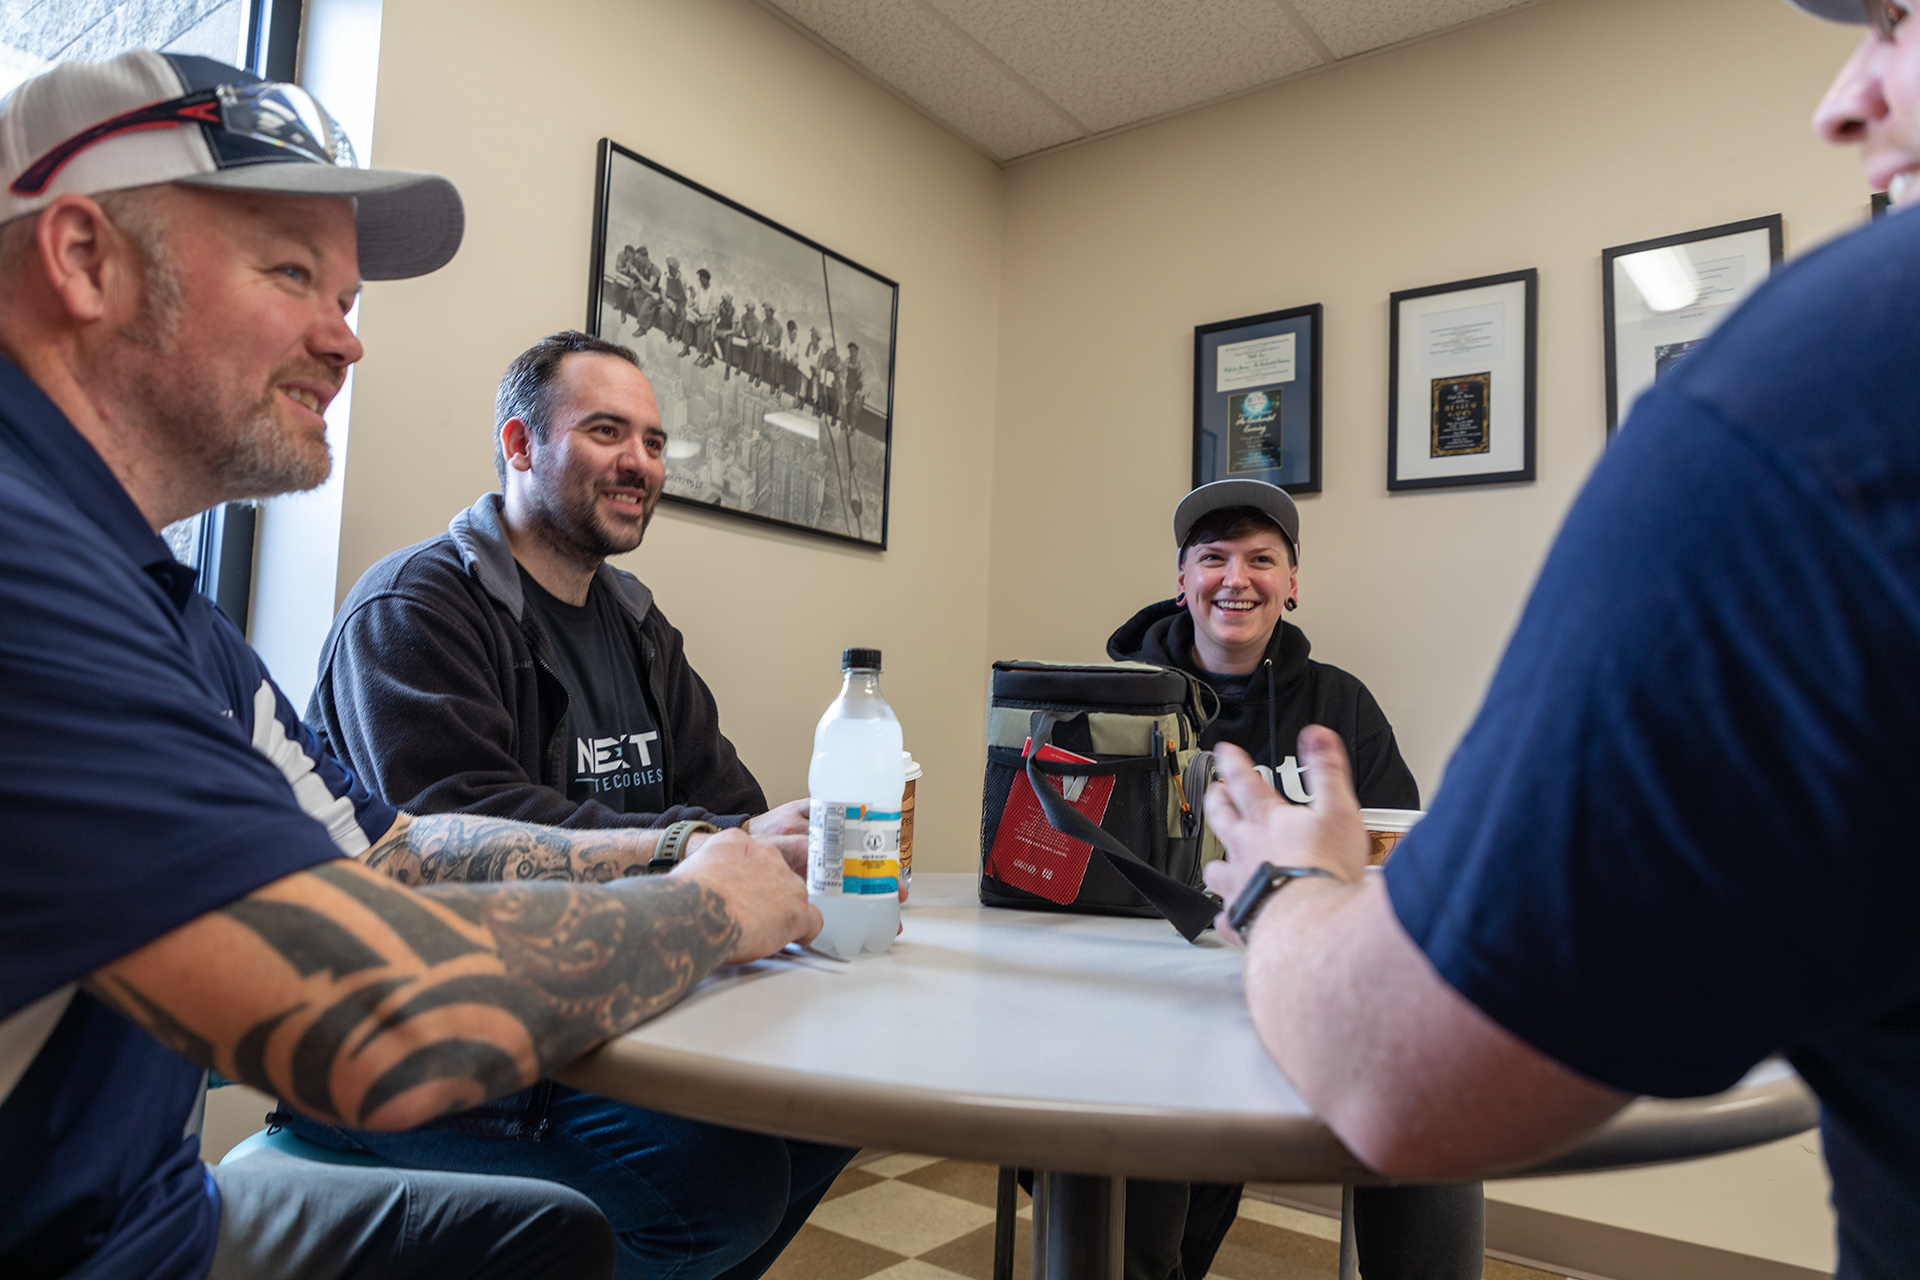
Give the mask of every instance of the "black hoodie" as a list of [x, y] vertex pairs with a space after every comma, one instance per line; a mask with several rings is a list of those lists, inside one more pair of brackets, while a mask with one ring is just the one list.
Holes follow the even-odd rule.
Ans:
[[[1300, 629], [1282, 620], [1273, 633], [1262, 665], [1254, 672], [1241, 697], [1221, 696], [1221, 714], [1199, 738], [1207, 749], [1224, 740], [1248, 750], [1257, 763], [1275, 769], [1275, 785], [1296, 802], [1309, 795], [1293, 751], [1299, 732], [1309, 724], [1325, 725], [1340, 734], [1351, 757], [1356, 788], [1362, 807], [1419, 809], [1418, 786], [1398, 751], [1391, 726], [1369, 691], [1357, 678], [1339, 668], [1309, 660], [1310, 643]], [[1144, 608], [1109, 637], [1107, 652], [1115, 661], [1138, 661], [1177, 667], [1204, 680], [1219, 693], [1222, 679], [1236, 684], [1238, 679], [1204, 671], [1193, 656], [1194, 624], [1188, 610], [1171, 599]]]

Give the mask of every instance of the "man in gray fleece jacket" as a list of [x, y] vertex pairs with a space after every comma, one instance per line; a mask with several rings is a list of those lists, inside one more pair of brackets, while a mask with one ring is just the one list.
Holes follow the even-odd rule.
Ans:
[[[630, 350], [573, 331], [546, 337], [509, 365], [496, 401], [495, 462], [503, 485], [454, 518], [447, 533], [384, 557], [355, 584], [327, 639], [307, 720], [345, 763], [386, 799], [412, 813], [481, 813], [555, 826], [658, 828], [652, 869], [677, 861], [720, 826], [737, 826], [780, 847], [797, 873], [805, 869], [806, 800], [774, 808], [720, 729], [714, 697], [686, 659], [682, 639], [638, 580], [604, 561], [638, 546], [665, 482], [664, 434], [651, 388]], [[619, 1276], [753, 1280], [779, 1255], [852, 1152], [732, 1131], [621, 1104], [544, 1081], [530, 1089], [408, 1134], [347, 1132], [295, 1117], [287, 1122], [307, 1138], [411, 1167], [511, 1173], [563, 1182], [594, 1199], [616, 1232]], [[571, 875], [567, 862], [531, 847], [495, 866], [462, 865], [466, 879], [550, 878]], [[441, 870], [428, 855], [413, 874], [432, 881]]]

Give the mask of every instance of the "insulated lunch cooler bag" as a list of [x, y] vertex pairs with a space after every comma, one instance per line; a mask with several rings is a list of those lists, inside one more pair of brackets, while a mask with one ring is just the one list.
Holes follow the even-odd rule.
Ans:
[[1202, 817], [1190, 767], [1202, 762], [1198, 734], [1217, 712], [1218, 702], [1210, 688], [1181, 670], [1140, 663], [1083, 664], [1006, 661], [993, 663], [982, 810], [980, 899], [984, 905], [1041, 910], [1166, 917], [1190, 942], [1210, 925], [1220, 906], [1201, 887]]

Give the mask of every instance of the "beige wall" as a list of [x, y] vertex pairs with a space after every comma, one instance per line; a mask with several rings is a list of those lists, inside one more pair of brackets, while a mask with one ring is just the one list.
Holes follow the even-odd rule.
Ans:
[[[1325, 304], [1324, 492], [1302, 499], [1301, 623], [1320, 658], [1355, 671], [1377, 694], [1428, 797], [1477, 702], [1553, 531], [1604, 442], [1599, 252], [1605, 247], [1780, 211], [1790, 256], [1862, 218], [1866, 199], [1856, 160], [1815, 143], [1806, 124], [1811, 106], [1852, 43], [1845, 30], [1809, 20], [1774, 0], [1558, 0], [1517, 14], [1009, 171], [988, 639], [993, 656], [1097, 658], [1111, 629], [1142, 604], [1173, 594], [1170, 512], [1190, 481], [1193, 325], [1309, 303]], [[1529, 267], [1539, 268], [1538, 483], [1387, 496], [1384, 479], [1388, 297], [1390, 292]]]
[[426, 280], [369, 287], [360, 326], [370, 352], [357, 373], [346, 481], [339, 593], [386, 551], [432, 535], [494, 481], [489, 443], [493, 388], [506, 361], [543, 332], [583, 323], [597, 138], [605, 135], [901, 282], [890, 549], [880, 554], [663, 504], [640, 551], [620, 561], [650, 584], [719, 698], [726, 729], [775, 801], [803, 794], [812, 725], [837, 690], [839, 650], [849, 644], [879, 645], [887, 656], [885, 687], [927, 772], [920, 809], [926, 861], [959, 870], [973, 857], [986, 604], [986, 535], [1001, 228], [1001, 173], [990, 163], [745, 0], [556, 0], [536, 5], [485, 0], [392, 0], [384, 6], [375, 164], [440, 170], [458, 182], [468, 206], [468, 238], [453, 264]]

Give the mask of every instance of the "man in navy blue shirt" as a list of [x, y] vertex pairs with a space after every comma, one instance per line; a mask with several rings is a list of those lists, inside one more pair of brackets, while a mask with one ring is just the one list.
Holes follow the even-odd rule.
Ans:
[[[1382, 1172], [1421, 1179], [1513, 1167], [1573, 1141], [1640, 1093], [1682, 1097], [1726, 1089], [1767, 1054], [1784, 1054], [1821, 1098], [1843, 1278], [1912, 1276], [1920, 1253], [1920, 869], [1910, 847], [1920, 722], [1920, 324], [1920, 216], [1897, 213], [1778, 272], [1685, 363], [1645, 394], [1569, 515], [1474, 724], [1456, 752], [1429, 817], [1402, 842], [1383, 877], [1363, 877], [1366, 846], [1340, 741], [1322, 727], [1301, 734], [1316, 797], [1311, 809], [1286, 806], [1231, 751], [1206, 805], [1232, 856], [1208, 882], [1248, 911], [1246, 988], [1254, 1023], [1277, 1063], [1356, 1154]], [[1822, 17], [1874, 24], [1815, 115], [1823, 137], [1864, 144], [1869, 178], [1911, 204], [1920, 163], [1920, 27], [1901, 0], [1795, 0]]]
[[[397, 279], [432, 271], [452, 257], [462, 233], [459, 195], [442, 177], [356, 169], [343, 134], [309, 96], [205, 59], [137, 52], [103, 64], [65, 64], [19, 86], [0, 107], [0, 814], [0, 1275], [101, 1278], [608, 1275], [612, 1260], [607, 1228], [584, 1198], [547, 1183], [314, 1165], [261, 1155], [208, 1172], [199, 1162], [192, 1117], [207, 1067], [270, 1092], [305, 1114], [368, 1129], [402, 1128], [522, 1088], [678, 998], [718, 963], [760, 956], [818, 930], [818, 916], [776, 848], [721, 833], [667, 877], [594, 883], [644, 866], [648, 846], [627, 833], [572, 833], [482, 817], [397, 815], [321, 750], [227, 618], [200, 597], [155, 531], [221, 501], [311, 487], [328, 474], [324, 411], [362, 347], [345, 321], [363, 279]], [[556, 879], [465, 885], [467, 865], [553, 864]], [[429, 859], [448, 882], [410, 890], [408, 869]]]

